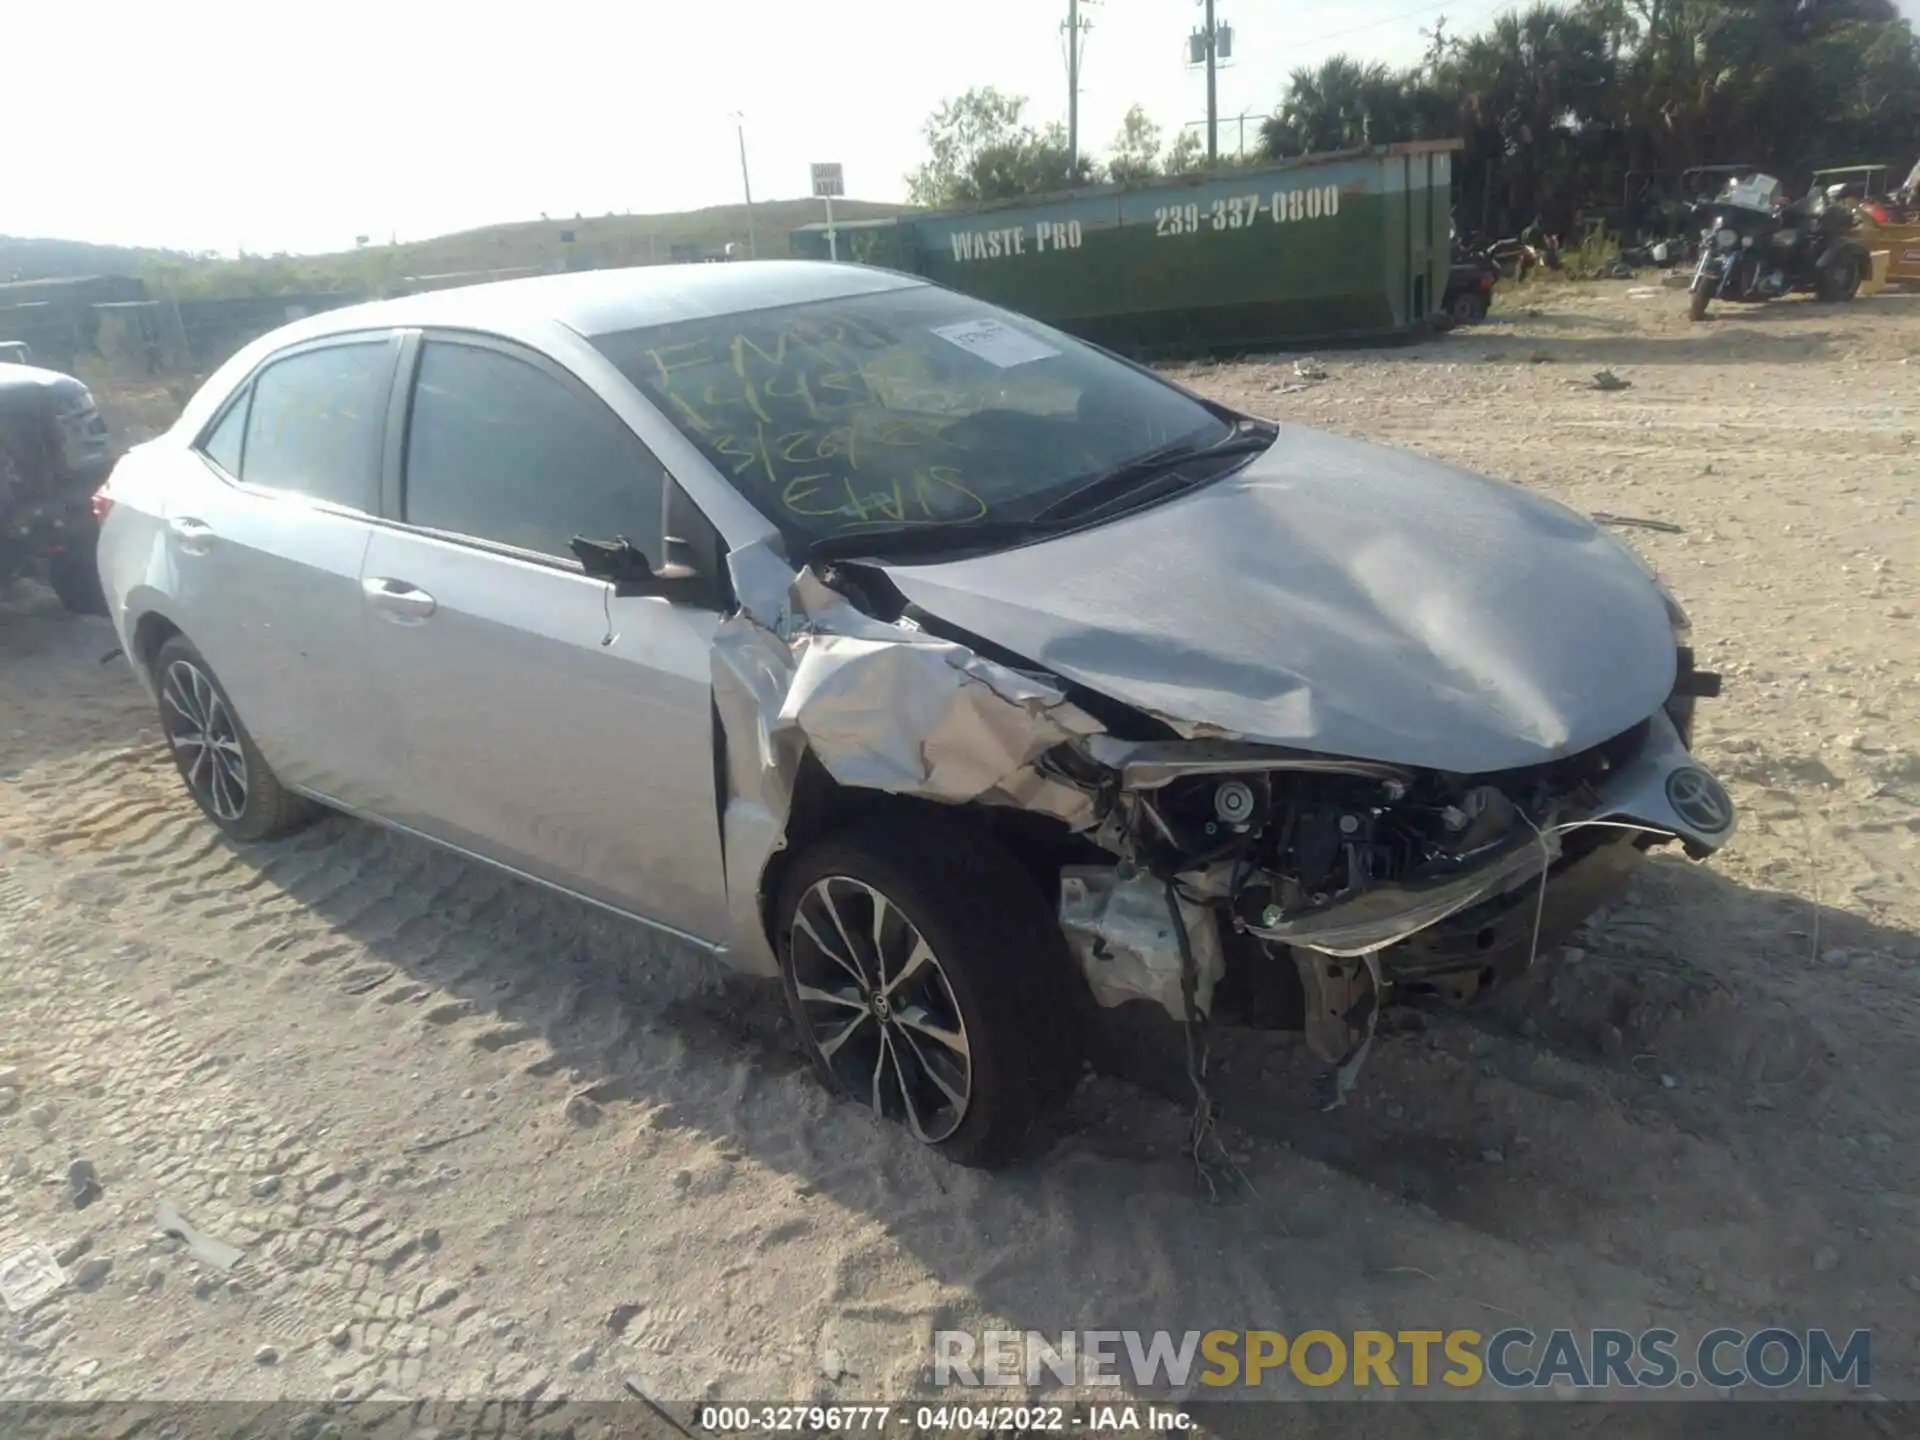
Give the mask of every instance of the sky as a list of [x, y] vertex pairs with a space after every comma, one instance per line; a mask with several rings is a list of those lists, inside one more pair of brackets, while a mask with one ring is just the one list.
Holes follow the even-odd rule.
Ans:
[[[314, 252], [350, 248], [358, 235], [402, 241], [540, 215], [667, 212], [739, 200], [743, 186], [733, 112], [741, 112], [754, 197], [806, 195], [810, 161], [840, 161], [851, 197], [902, 201], [905, 175], [922, 157], [921, 125], [941, 100], [982, 84], [1027, 97], [1034, 122], [1066, 118], [1065, 0], [702, 0], [545, 0], [537, 5], [348, 0], [299, 9], [268, 0], [99, 0], [88, 7], [85, 85], [64, 65], [8, 67], [9, 111], [47, 122], [9, 154], [0, 200], [0, 233], [235, 253]], [[1234, 26], [1236, 61], [1218, 77], [1223, 151], [1275, 105], [1288, 71], [1340, 51], [1402, 65], [1420, 55], [1422, 30], [1443, 14], [1453, 34], [1477, 28], [1511, 1], [1217, 0], [1218, 22]], [[1204, 79], [1185, 65], [1185, 38], [1201, 19], [1200, 0], [1081, 0], [1086, 20], [1081, 107], [1082, 148], [1104, 153], [1130, 104], [1139, 103], [1169, 132], [1205, 116]], [[72, 22], [64, 7], [3, 0], [7, 48], [26, 55], [71, 53]], [[1905, 13], [1920, 18], [1920, 0], [1899, 0]]]

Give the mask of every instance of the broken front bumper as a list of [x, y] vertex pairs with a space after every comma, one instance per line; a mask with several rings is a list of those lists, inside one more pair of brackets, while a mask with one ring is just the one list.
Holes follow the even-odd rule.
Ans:
[[[1695, 859], [1719, 849], [1734, 832], [1736, 815], [1724, 787], [1694, 761], [1665, 710], [1650, 716], [1642, 743], [1606, 779], [1588, 813], [1511, 834], [1470, 871], [1420, 885], [1380, 885], [1342, 904], [1246, 929], [1248, 934], [1301, 955], [1332, 956], [1340, 972], [1358, 972], [1361, 957], [1374, 957], [1388, 983], [1419, 985], [1450, 976], [1482, 991], [1526, 969], [1540, 949], [1551, 947], [1624, 887], [1650, 843], [1677, 839]], [[1179, 1020], [1187, 1014], [1181, 952], [1166, 883], [1144, 873], [1122, 880], [1113, 868], [1076, 867], [1063, 873], [1060, 921], [1098, 1003], [1109, 1006], [1150, 998]], [[1192, 988], [1201, 1014], [1225, 971], [1218, 910], [1178, 901], [1195, 976]]]

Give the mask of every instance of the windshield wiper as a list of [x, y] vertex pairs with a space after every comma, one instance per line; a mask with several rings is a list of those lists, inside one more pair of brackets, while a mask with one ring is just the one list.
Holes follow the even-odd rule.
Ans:
[[985, 548], [1001, 548], [1028, 542], [1059, 530], [1060, 526], [1025, 520], [984, 519], [943, 523], [871, 522], [810, 541], [806, 549], [810, 560], [923, 556], [932, 559], [949, 552], [970, 552]]
[[1044, 506], [1033, 518], [1037, 522], [1083, 520], [1121, 500], [1140, 497], [1152, 481], [1172, 476], [1181, 482], [1168, 489], [1180, 489], [1194, 480], [1176, 473], [1195, 462], [1258, 453], [1270, 447], [1277, 438], [1278, 428], [1265, 422], [1246, 420], [1236, 423], [1225, 437], [1206, 445], [1182, 441], [1147, 452], [1095, 476]]
[[1211, 475], [1185, 476], [1176, 472], [1197, 462], [1262, 452], [1276, 440], [1279, 428], [1267, 422], [1243, 419], [1219, 440], [1199, 446], [1185, 440], [1144, 454], [1091, 479], [1053, 501], [1031, 517], [1019, 519], [986, 518], [951, 522], [863, 522], [809, 542], [806, 551], [810, 560], [923, 557], [931, 559], [1019, 545], [1080, 528], [1102, 511], [1126, 499], [1140, 500], [1156, 480], [1171, 480], [1170, 490], [1181, 489]]

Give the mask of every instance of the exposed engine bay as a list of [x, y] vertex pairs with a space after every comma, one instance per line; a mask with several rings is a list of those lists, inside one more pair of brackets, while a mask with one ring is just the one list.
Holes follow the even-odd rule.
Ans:
[[[1615, 766], [1647, 739], [1644, 724], [1615, 742], [1561, 765], [1506, 776], [1463, 777], [1322, 756], [1274, 754], [1269, 748], [1189, 742], [1136, 747], [1123, 757], [1097, 739], [1090, 748], [1119, 760], [1108, 809], [1092, 838], [1124, 859], [1122, 867], [1144, 888], [1169, 887], [1184, 909], [1198, 992], [1207, 1002], [1231, 963], [1289, 967], [1300, 981], [1297, 1018], [1324, 1059], [1340, 1063], [1361, 1044], [1385, 983], [1465, 1000], [1505, 978], [1480, 944], [1454, 967], [1398, 969], [1391, 951], [1429, 928], [1508, 896], [1524, 902], [1564, 854], [1563, 827], [1590, 822], [1602, 806], [1602, 786]], [[1084, 896], [1101, 889], [1084, 871], [1062, 912], [1070, 933], [1090, 934]], [[1627, 825], [1600, 832], [1615, 844], [1658, 833]], [[1217, 929], [1219, 944], [1198, 943], [1193, 932]], [[1087, 958], [1089, 976], [1098, 977], [1100, 961]]]
[[[768, 859], [784, 845], [797, 754], [811, 754], [835, 784], [972, 806], [1046, 827], [1033, 869], [1057, 892], [1061, 927], [1099, 1005], [1148, 1000], [1188, 1026], [1221, 1016], [1300, 1029], [1346, 1087], [1364, 1055], [1390, 991], [1469, 1000], [1517, 972], [1618, 888], [1648, 846], [1678, 839], [1697, 859], [1732, 833], [1731, 802], [1686, 752], [1693, 696], [1717, 692], [1717, 677], [1696, 672], [1677, 625], [1673, 693], [1662, 709], [1600, 745], [1522, 769], [1474, 776], [1228, 738], [1089, 693], [908, 603], [879, 566], [851, 564], [800, 573], [773, 628], [757, 622], [750, 602], [716, 645], [716, 697], [723, 702], [736, 793], [754, 776], [777, 779], [765, 807], [729, 803], [729, 870], [742, 863], [735, 821], [750, 821]], [[751, 721], [751, 768], [738, 746]], [[752, 584], [738, 553], [736, 577]]]

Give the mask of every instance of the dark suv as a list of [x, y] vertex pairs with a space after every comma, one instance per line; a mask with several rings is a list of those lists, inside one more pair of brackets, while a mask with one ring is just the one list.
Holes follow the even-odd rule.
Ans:
[[90, 505], [93, 492], [104, 482], [115, 460], [106, 425], [87, 386], [72, 376], [34, 366], [24, 344], [0, 341], [0, 585], [20, 574], [41, 570], [64, 605], [82, 613], [104, 613], [104, 603], [96, 568], [97, 524]]

